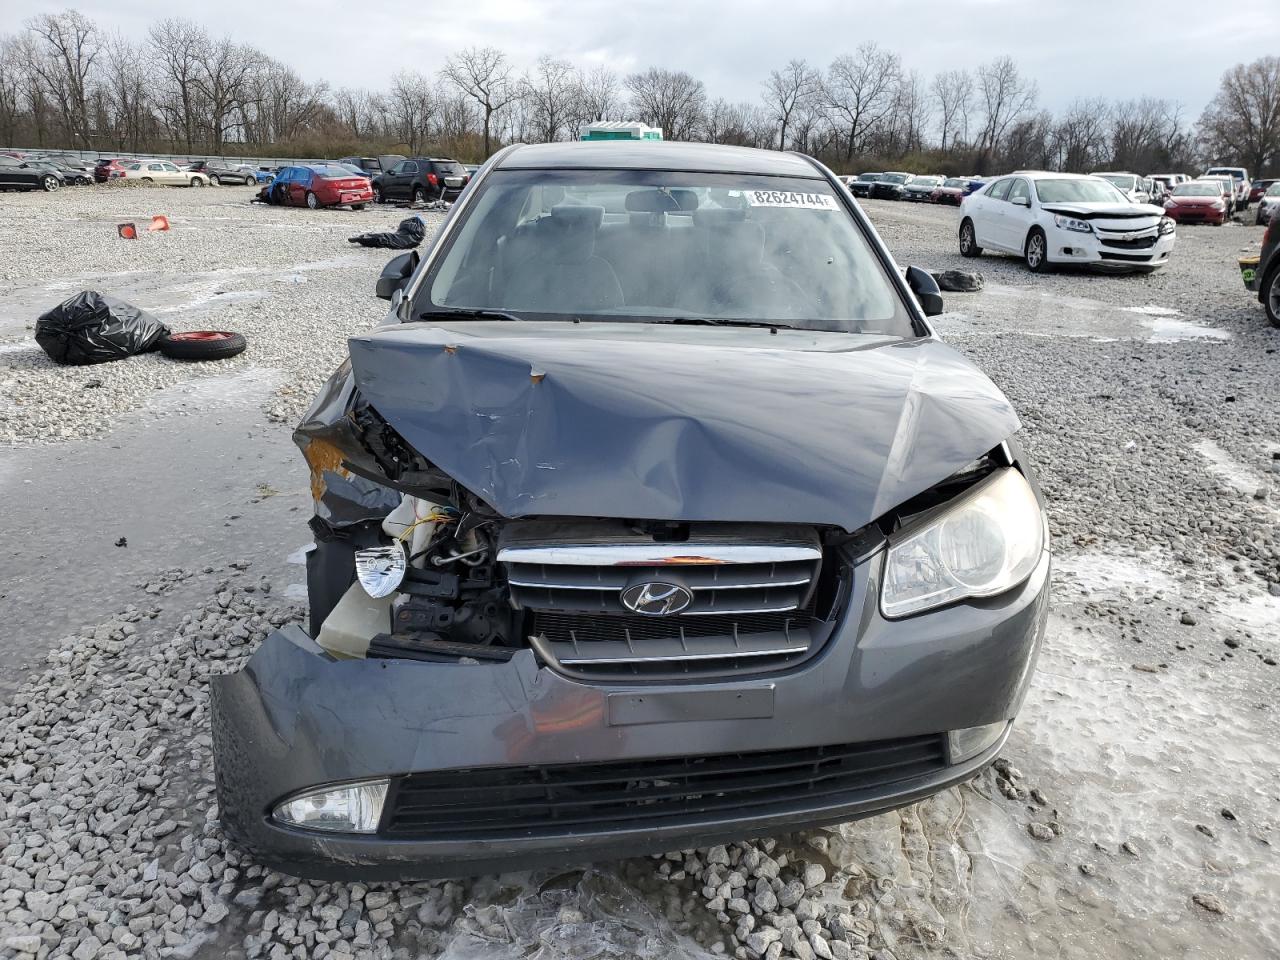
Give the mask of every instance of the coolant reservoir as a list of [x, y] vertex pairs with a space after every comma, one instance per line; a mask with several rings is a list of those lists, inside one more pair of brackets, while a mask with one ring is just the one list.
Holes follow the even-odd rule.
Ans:
[[400, 504], [382, 521], [382, 529], [387, 535], [397, 539], [404, 538], [407, 530], [413, 529], [403, 541], [410, 558], [412, 566], [421, 567], [426, 559], [417, 555], [428, 545], [437, 525], [437, 521], [427, 519], [439, 505], [433, 502], [403, 494]]

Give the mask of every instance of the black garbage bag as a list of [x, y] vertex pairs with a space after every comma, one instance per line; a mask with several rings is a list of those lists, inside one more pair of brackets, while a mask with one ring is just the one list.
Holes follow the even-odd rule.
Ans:
[[85, 365], [112, 361], [155, 349], [159, 339], [171, 331], [146, 312], [119, 299], [94, 291], [82, 291], [38, 317], [35, 332], [36, 341], [51, 359], [60, 364]]
[[366, 247], [397, 249], [410, 249], [418, 247], [425, 235], [425, 225], [419, 217], [414, 216], [401, 221], [395, 232], [371, 233], [350, 237], [348, 241]]
[[932, 274], [941, 291], [952, 292], [975, 292], [983, 289], [984, 281], [982, 274], [956, 270], [948, 270]]

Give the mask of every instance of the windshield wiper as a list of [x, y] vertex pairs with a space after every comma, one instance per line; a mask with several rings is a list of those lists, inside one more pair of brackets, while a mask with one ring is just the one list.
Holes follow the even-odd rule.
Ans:
[[653, 322], [664, 322], [682, 325], [715, 325], [753, 327], [775, 329], [795, 329], [794, 325], [770, 321], [707, 317], [678, 317], [674, 318], [653, 318]]
[[423, 311], [418, 315], [418, 319], [439, 319], [446, 318], [484, 320], [523, 321], [524, 318], [509, 312], [498, 310], [475, 308], [457, 308], [455, 309], [439, 309]]

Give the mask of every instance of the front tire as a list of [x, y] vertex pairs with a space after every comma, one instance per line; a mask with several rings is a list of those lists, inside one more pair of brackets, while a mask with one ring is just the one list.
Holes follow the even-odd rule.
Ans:
[[385, 202], [381, 188], [378, 184], [372, 187], [373, 195], [373, 202], [379, 204], [384, 203]]
[[56, 177], [51, 175], [47, 175], [41, 179], [41, 187], [46, 192], [54, 192], [58, 190], [60, 186], [60, 180]]
[[1273, 327], [1280, 328], [1280, 262], [1270, 268], [1261, 288], [1263, 292], [1262, 299], [1268, 320]]
[[961, 256], [968, 258], [975, 258], [981, 256], [982, 248], [977, 244], [975, 231], [971, 219], [965, 218], [961, 224], [959, 232], [959, 244]]
[[197, 177], [193, 177], [190, 181], [190, 187], [196, 188], [203, 187], [204, 183], [201, 178]]
[[1052, 269], [1052, 265], [1049, 260], [1047, 241], [1045, 234], [1039, 227], [1034, 227], [1028, 234], [1024, 247], [1024, 259], [1028, 268], [1035, 273], [1049, 273]]
[[318, 198], [313, 192], [308, 191], [306, 195], [305, 201], [308, 208], [314, 210], [318, 209], [320, 205]]
[[221, 184], [219, 176], [215, 175], [210, 175], [210, 184], [216, 186]]

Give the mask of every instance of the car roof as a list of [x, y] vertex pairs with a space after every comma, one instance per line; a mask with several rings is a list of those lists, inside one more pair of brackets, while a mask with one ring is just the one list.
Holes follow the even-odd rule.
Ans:
[[797, 154], [743, 147], [671, 141], [578, 141], [574, 142], [520, 145], [501, 155], [497, 167], [501, 169], [593, 169], [675, 171], [752, 174], [814, 178], [822, 177], [819, 170], [807, 159]]

